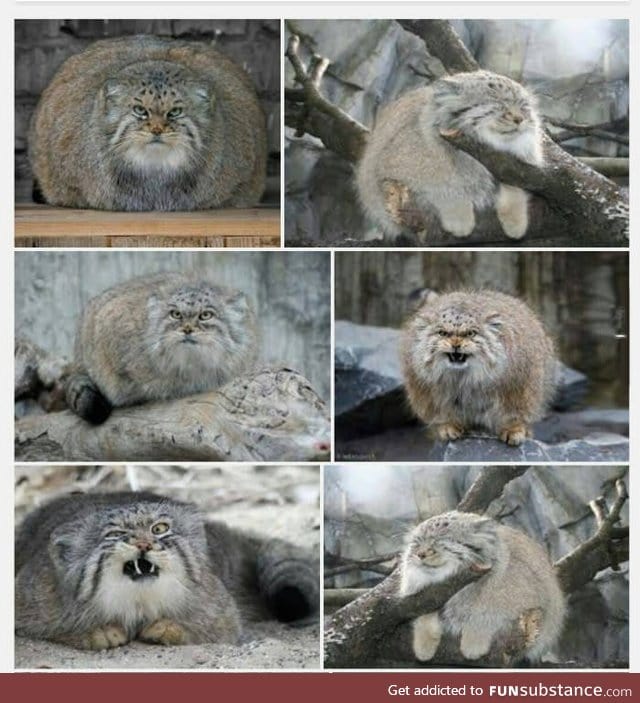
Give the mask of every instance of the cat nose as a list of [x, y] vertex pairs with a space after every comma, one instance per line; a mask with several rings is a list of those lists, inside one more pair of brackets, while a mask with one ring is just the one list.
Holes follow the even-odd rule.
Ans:
[[136, 539], [134, 546], [142, 552], [147, 552], [152, 549], [152, 545], [149, 540], [143, 539]]
[[189, 324], [187, 324], [182, 327], [182, 329], [183, 333], [188, 335], [192, 333], [193, 331], [193, 327]]
[[152, 134], [157, 135], [162, 134], [164, 131], [164, 125], [158, 122], [152, 122], [150, 125], [149, 129]]
[[512, 114], [512, 118], [513, 122], [517, 124], [521, 124], [523, 121], [524, 117], [520, 114], [515, 113], [517, 114]]

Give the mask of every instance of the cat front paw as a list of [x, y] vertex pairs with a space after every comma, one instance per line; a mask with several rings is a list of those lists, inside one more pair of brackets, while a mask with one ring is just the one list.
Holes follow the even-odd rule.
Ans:
[[87, 634], [83, 642], [84, 648], [99, 651], [118, 647], [126, 644], [129, 640], [126, 632], [120, 625], [114, 624], [110, 624], [96, 628]]
[[530, 434], [530, 432], [526, 425], [519, 423], [514, 423], [514, 424], [505, 428], [500, 431], [499, 436], [500, 440], [511, 446], [519, 446]]
[[456, 440], [462, 437], [464, 433], [464, 428], [460, 425], [456, 423], [443, 423], [435, 427], [435, 432], [438, 439], [442, 441], [447, 441]]
[[464, 628], [462, 632], [460, 644], [460, 650], [465, 659], [472, 660], [476, 660], [485, 655], [489, 652], [491, 643], [491, 637], [486, 633]]
[[434, 656], [440, 643], [442, 632], [442, 627], [438, 613], [431, 613], [417, 618], [413, 621], [413, 649], [415, 657], [420, 661], [430, 661]]
[[513, 239], [521, 239], [526, 233], [529, 224], [528, 209], [529, 195], [521, 189], [501, 183], [496, 200], [496, 213], [503, 230], [507, 236]]
[[179, 645], [185, 643], [186, 639], [186, 633], [184, 629], [181, 625], [170, 619], [166, 618], [160, 618], [143, 629], [139, 635], [139, 639], [149, 643], [167, 645]]

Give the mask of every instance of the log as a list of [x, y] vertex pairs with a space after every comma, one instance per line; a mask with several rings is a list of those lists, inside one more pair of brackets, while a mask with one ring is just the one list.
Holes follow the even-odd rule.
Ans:
[[15, 456], [18, 461], [305, 461], [329, 459], [330, 452], [330, 422], [326, 406], [302, 375], [287, 368], [267, 368], [239, 377], [216, 391], [165, 402], [157, 402], [115, 410], [104, 424], [94, 427], [69, 411], [26, 417], [16, 423]]

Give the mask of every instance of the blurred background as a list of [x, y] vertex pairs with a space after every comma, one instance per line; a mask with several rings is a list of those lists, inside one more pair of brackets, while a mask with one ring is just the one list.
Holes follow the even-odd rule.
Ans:
[[40, 95], [62, 63], [70, 56], [80, 52], [96, 40], [138, 34], [154, 34], [159, 36], [206, 42], [230, 58], [249, 72], [266, 116], [268, 136], [267, 188], [262, 201], [277, 207], [280, 203], [280, 20], [210, 20], [206, 19], [156, 20], [129, 19], [124, 20], [83, 19], [79, 20], [16, 20], [15, 25], [15, 197], [17, 202], [32, 202], [32, 176], [27, 157], [27, 135], [30, 120]]
[[[336, 588], [368, 588], [381, 581], [395, 566], [394, 557], [404, 549], [404, 538], [408, 531], [427, 518], [455, 508], [483, 467], [473, 466], [359, 464], [346, 466], [335, 465], [324, 468], [324, 546], [325, 590]], [[615, 480], [628, 478], [628, 466], [532, 466], [522, 475], [506, 485], [502, 495], [491, 503], [486, 513], [501, 523], [522, 531], [543, 546], [554, 563], [596, 533], [596, 522], [588, 503], [599, 495], [604, 496], [610, 507], [615, 497]], [[628, 666], [629, 636], [628, 563], [623, 563], [618, 572], [610, 568], [598, 573], [591, 582], [568, 595], [569, 614], [556, 653], [557, 661], [572, 666], [597, 667]], [[357, 562], [385, 556], [387, 561], [359, 567]], [[628, 503], [622, 511], [622, 524], [628, 525]]]
[[[520, 81], [536, 94], [550, 134], [566, 149], [577, 156], [627, 157], [629, 153], [629, 37], [627, 20], [589, 19], [535, 20], [451, 20], [451, 24], [480, 66]], [[291, 33], [301, 38], [301, 55], [306, 62], [314, 52], [332, 61], [321, 84], [322, 94], [368, 128], [372, 126], [379, 108], [417, 87], [430, 83], [445, 74], [441, 62], [428, 54], [424, 42], [392, 20], [286, 20], [285, 42]], [[285, 129], [286, 235], [288, 243], [321, 246], [341, 238], [362, 239], [368, 231], [357, 204], [352, 165], [325, 149], [320, 141], [308, 135], [296, 138], [293, 129]], [[586, 125], [600, 129], [582, 137], [568, 126]], [[293, 86], [293, 70], [285, 61], [285, 86]]]
[[22, 251], [15, 254], [15, 306], [16, 338], [25, 337], [53, 356], [72, 358], [76, 330], [80, 314], [88, 300], [108, 288], [137, 276], [164, 271], [193, 271], [214, 283], [238, 289], [247, 294], [255, 309], [261, 337], [258, 360], [264, 364], [282, 364], [300, 372], [309, 379], [316, 392], [328, 403], [330, 395], [330, 355], [331, 337], [330, 254], [325, 252], [252, 252], [174, 251], [150, 252], [125, 251], [59, 252]]

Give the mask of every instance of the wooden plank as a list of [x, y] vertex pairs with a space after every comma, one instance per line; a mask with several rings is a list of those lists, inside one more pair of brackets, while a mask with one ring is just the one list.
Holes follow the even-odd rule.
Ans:
[[280, 211], [276, 208], [233, 209], [186, 212], [112, 212], [51, 207], [45, 205], [17, 204], [15, 214], [15, 244], [19, 247], [47, 246], [90, 247], [271, 247], [280, 245]]

